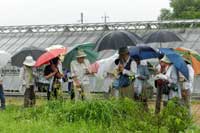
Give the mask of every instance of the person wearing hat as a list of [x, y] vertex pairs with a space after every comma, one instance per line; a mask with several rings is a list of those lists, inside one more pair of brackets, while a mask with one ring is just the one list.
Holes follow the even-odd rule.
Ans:
[[51, 60], [50, 59], [50, 64], [46, 66], [44, 70], [44, 74], [45, 78], [49, 81], [49, 84], [47, 92], [47, 98], [49, 101], [52, 97], [53, 98], [57, 99], [58, 97], [62, 99], [62, 94], [61, 85], [62, 87], [61, 81], [64, 76], [61, 71], [61, 68], [59, 68], [60, 62], [60, 58], [58, 57], [56, 57]]
[[160, 87], [162, 87], [163, 99], [163, 105], [166, 106], [168, 101], [171, 99], [175, 97], [181, 98], [181, 92], [179, 83], [178, 72], [174, 65], [171, 62], [167, 57], [166, 54], [160, 61], [160, 63], [163, 69], [161, 74], [156, 75], [156, 78], [161, 79], [163, 82], [160, 83]]
[[36, 102], [34, 88], [35, 82], [35, 78], [36, 74], [34, 74], [33, 69], [34, 64], [35, 66], [35, 62], [32, 57], [33, 56], [27, 56], [24, 61], [23, 64], [23, 66], [20, 71], [20, 77], [22, 81], [22, 85], [25, 89], [24, 98], [24, 107], [29, 107], [34, 106]]
[[187, 57], [183, 57], [184, 60], [187, 65], [187, 66], [189, 73], [189, 79], [187, 79], [180, 73], [179, 72], [180, 81], [181, 89], [182, 101], [184, 104], [189, 110], [189, 111], [191, 115], [191, 110], [190, 106], [191, 102], [191, 94], [193, 90], [194, 74], [195, 76], [194, 71], [194, 70], [191, 64], [191, 62]]
[[[161, 106], [162, 97], [163, 91], [163, 87], [164, 81], [161, 79], [156, 79], [154, 83], [156, 88], [156, 97], [155, 112], [156, 114], [160, 112]], [[165, 64], [160, 60], [165, 56], [161, 54], [160, 54], [158, 58], [159, 59], [159, 63], [155, 66], [155, 73], [158, 74], [164, 74], [165, 72]]]
[[118, 50], [119, 55], [119, 58], [115, 60], [115, 64], [118, 66], [116, 68], [118, 72], [118, 75], [116, 80], [114, 80], [113, 85], [114, 96], [117, 97], [121, 96], [122, 97], [126, 97], [133, 98], [134, 91], [133, 86], [133, 81], [134, 77], [137, 72], [137, 65], [135, 61], [130, 57], [128, 48], [127, 47], [123, 47]]
[[89, 68], [90, 68], [90, 63], [88, 59], [86, 59], [86, 55], [83, 50], [78, 50], [77, 53], [76, 58], [77, 59], [72, 61], [70, 66], [71, 68], [71, 76], [73, 80], [73, 84], [74, 88], [73, 88], [75, 96], [75, 99], [76, 101], [82, 99], [90, 99], [90, 88], [89, 75], [92, 74], [92, 73]]

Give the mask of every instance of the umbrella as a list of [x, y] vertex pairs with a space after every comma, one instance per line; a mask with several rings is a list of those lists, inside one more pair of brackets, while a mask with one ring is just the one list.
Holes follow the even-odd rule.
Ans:
[[22, 67], [23, 65], [23, 63], [26, 57], [28, 56], [32, 56], [34, 60], [37, 60], [39, 56], [43, 54], [44, 52], [45, 54], [45, 50], [40, 48], [31, 46], [32, 47], [27, 47], [23, 48], [18, 52], [14, 55], [12, 56], [11, 60], [11, 64], [15, 66]]
[[0, 58], [1, 56], [0, 61], [0, 68], [5, 66], [11, 58], [11, 54], [8, 53], [8, 52], [0, 50]]
[[49, 47], [45, 49], [48, 51], [55, 49], [66, 48], [62, 45], [58, 44], [56, 45], [52, 45]]
[[200, 57], [199, 53], [193, 50], [187, 48], [181, 47], [177, 48], [175, 48], [175, 51], [178, 53], [184, 58], [190, 61], [191, 61], [192, 66], [194, 70], [195, 74], [196, 75], [200, 74]]
[[116, 67], [115, 62], [115, 61], [119, 56], [118, 52], [117, 54], [116, 52], [115, 54], [107, 58], [99, 60], [97, 62], [99, 65], [99, 67], [97, 75], [101, 77], [105, 77], [103, 76], [108, 72], [112, 73], [113, 72], [115, 67]]
[[143, 36], [143, 39], [144, 43], [156, 43], [154, 42], [160, 43], [160, 47], [161, 47], [161, 43], [170, 42], [182, 41], [175, 33], [168, 31], [157, 31], [155, 32], [149, 33]]
[[42, 64], [47, 64], [48, 62], [54, 58], [58, 57], [59, 55], [64, 54], [67, 52], [67, 49], [66, 49], [60, 48], [62, 49], [56, 49], [49, 51], [46, 52], [39, 57], [36, 61], [36, 62], [35, 66], [38, 67], [44, 65]]
[[174, 51], [172, 50], [174, 49], [166, 48], [160, 48], [159, 50], [161, 53], [166, 55], [176, 68], [176, 69], [182, 73], [186, 78], [187, 79], [189, 79], [189, 72], [187, 66], [187, 65], [184, 61], [182, 57]]
[[133, 33], [125, 31], [112, 31], [110, 32], [109, 32], [102, 37], [98, 39], [96, 47], [97, 50], [100, 51], [105, 50], [112, 49], [116, 50], [122, 47], [132, 46], [136, 46], [135, 45], [142, 42], [142, 39], [137, 35]]
[[154, 58], [158, 58], [160, 54], [152, 48], [147, 46], [135, 46], [137, 47], [133, 47], [129, 49], [130, 56], [133, 58], [135, 57], [139, 57], [141, 60], [146, 59]]
[[96, 48], [94, 47], [96, 46], [92, 43], [85, 43], [81, 44], [77, 44], [73, 47], [69, 49], [72, 49], [66, 53], [68, 54], [66, 54], [63, 62], [63, 67], [69, 69], [70, 69], [70, 65], [71, 61], [76, 59], [77, 51], [80, 49], [84, 51], [86, 53], [87, 57], [86, 58], [91, 62], [89, 63], [93, 63], [97, 60], [98, 56], [98, 53], [92, 49]]

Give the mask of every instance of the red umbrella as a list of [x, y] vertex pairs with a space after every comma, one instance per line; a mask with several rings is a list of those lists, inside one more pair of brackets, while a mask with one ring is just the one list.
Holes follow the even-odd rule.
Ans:
[[39, 67], [45, 64], [49, 63], [50, 60], [56, 57], [57, 57], [62, 54], [66, 54], [67, 50], [66, 48], [58, 48], [60, 49], [56, 49], [49, 51], [46, 52], [39, 57], [36, 62], [35, 67]]

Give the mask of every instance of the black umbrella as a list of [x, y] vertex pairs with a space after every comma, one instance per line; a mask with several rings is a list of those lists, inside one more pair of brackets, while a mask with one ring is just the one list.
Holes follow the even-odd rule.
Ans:
[[153, 43], [155, 42], [160, 43], [160, 47], [161, 47], [161, 43], [169, 42], [182, 41], [175, 33], [168, 31], [157, 31], [155, 32], [149, 33], [143, 36], [143, 39], [144, 43]]
[[11, 64], [14, 66], [22, 67], [23, 65], [24, 59], [25, 61], [26, 56], [32, 56], [34, 60], [38, 60], [36, 59], [46, 51], [43, 49], [31, 46], [30, 47], [26, 47], [21, 49], [21, 50], [11, 57]]
[[142, 42], [142, 39], [136, 34], [126, 31], [112, 31], [106, 34], [97, 41], [97, 45], [96, 47], [97, 51], [107, 50], [112, 49], [116, 50], [122, 47], [132, 46], [136, 46], [135, 45]]

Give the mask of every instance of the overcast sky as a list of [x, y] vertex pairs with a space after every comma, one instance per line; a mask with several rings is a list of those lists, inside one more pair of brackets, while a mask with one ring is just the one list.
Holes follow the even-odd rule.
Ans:
[[105, 13], [109, 17], [108, 22], [125, 21], [141, 21], [156, 20], [159, 14], [161, 8], [169, 8], [169, 0], [0, 0], [0, 26], [7, 25], [27, 25], [50, 24], [65, 24], [78, 23], [80, 19], [80, 13], [83, 12], [84, 14], [84, 22], [88, 23], [99, 22], [103, 22], [102, 15], [103, 17]]

